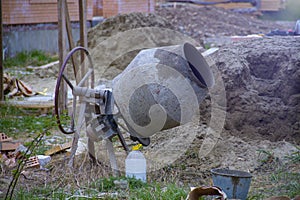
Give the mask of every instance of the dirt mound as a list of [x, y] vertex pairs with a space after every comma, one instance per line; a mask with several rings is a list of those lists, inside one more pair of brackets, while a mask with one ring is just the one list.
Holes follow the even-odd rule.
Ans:
[[[300, 76], [299, 66], [300, 58], [298, 52], [300, 48], [296, 38], [290, 37], [273, 37], [237, 42], [221, 47], [219, 51], [213, 55], [213, 59], [221, 73], [224, 81], [227, 99], [227, 112], [225, 128], [225, 132], [238, 137], [249, 139], [264, 139], [274, 141], [284, 140], [300, 142], [300, 118], [299, 113], [300, 91], [299, 84]], [[167, 20], [152, 14], [134, 13], [116, 16], [107, 20], [89, 31], [89, 45], [94, 53], [93, 58], [96, 64], [96, 72], [100, 71], [100, 78], [111, 79], [123, 70], [140, 49], [164, 45], [170, 45], [185, 42], [187, 38], [167, 34], [161, 39], [153, 41], [153, 32], [138, 28], [154, 27], [174, 29], [170, 22], [177, 26], [177, 29], [194, 37], [222, 35], [245, 34], [255, 33], [270, 30], [276, 23], [257, 20], [253, 17], [242, 15], [218, 8], [211, 7], [185, 6], [177, 8], [159, 8], [156, 13], [167, 18]], [[205, 124], [210, 119], [208, 99], [201, 108], [201, 119]], [[125, 31], [138, 30], [132, 35], [122, 35]], [[110, 42], [114, 42], [113, 48], [102, 49], [105, 45], [110, 46]], [[130, 45], [136, 43], [142, 45], [132, 49]], [[143, 46], [145, 40], [150, 41], [150, 45]], [[186, 130], [191, 129], [187, 126]], [[104, 67], [105, 71], [101, 71]]]
[[130, 14], [126, 14], [118, 15], [114, 17], [106, 19], [104, 22], [94, 27], [88, 31], [88, 46], [89, 48], [93, 48], [107, 38], [120, 32], [124, 32], [125, 31], [143, 27], [162, 27], [167, 28], [174, 29], [174, 26], [169, 22], [165, 19], [156, 15], [149, 13], [151, 14], [135, 13], [128, 13]]
[[[151, 145], [146, 153], [159, 149], [165, 153], [163, 160], [167, 160], [179, 151], [177, 148], [181, 149], [185, 139], [180, 138], [179, 134], [192, 134], [192, 131], [197, 131], [196, 136], [191, 144], [185, 144], [186, 152], [175, 161], [154, 174], [154, 180], [179, 180], [185, 183], [194, 184], [209, 184], [210, 170], [214, 168], [226, 168], [250, 171], [254, 176], [259, 177], [269, 171], [272, 172], [286, 161], [286, 156], [297, 150], [294, 144], [300, 144], [300, 59], [298, 38], [290, 37], [276, 37], [272, 38], [263, 38], [233, 43], [220, 48], [212, 57], [222, 76], [225, 86], [227, 102], [227, 107], [225, 127], [219, 138], [215, 138], [215, 147], [204, 156], [200, 153], [205, 140], [211, 136], [207, 133], [210, 116], [209, 96], [201, 106], [201, 124], [192, 124], [178, 127], [174, 130], [168, 130], [171, 134], [166, 133], [153, 136]], [[268, 159], [268, 153], [272, 154], [270, 163], [265, 164], [264, 160]], [[177, 144], [170, 147], [169, 143]]]
[[228, 10], [211, 6], [201, 7], [203, 6], [194, 6], [186, 4], [186, 5], [174, 7], [164, 7], [156, 9], [156, 14], [163, 17], [175, 26], [176, 26], [178, 30], [198, 40], [208, 37], [214, 37], [238, 35], [243, 35], [263, 33], [267, 33], [271, 30], [278, 29], [286, 29], [283, 24], [279, 24], [275, 22], [265, 21], [259, 20], [254, 16], [246, 15], [238, 13]]
[[[222, 74], [226, 89], [227, 101], [227, 116], [225, 128], [235, 135], [251, 138], [262, 138], [274, 141], [283, 139], [300, 141], [300, 128], [299, 103], [300, 91], [299, 84], [300, 76], [299, 65], [300, 60], [299, 53], [300, 45], [294, 37], [276, 37], [237, 42], [223, 47], [215, 54], [213, 58]], [[144, 29], [136, 29], [140, 27], [155, 27], [173, 29], [172, 25], [162, 18], [152, 14], [131, 13], [111, 18], [89, 31], [89, 46], [95, 52], [93, 58], [96, 64], [96, 72], [106, 67], [106, 71], [101, 74], [102, 78], [111, 79], [123, 70], [140, 49], [162, 45], [161, 39], [153, 41]], [[157, 10], [157, 14], [165, 15], [172, 23], [177, 22], [177, 28], [181, 29], [180, 23], [185, 27], [188, 22], [192, 31], [204, 28], [204, 33], [210, 32], [207, 28], [214, 30], [210, 33], [231, 34], [247, 34], [266, 30], [271, 26], [265, 26], [266, 22], [218, 8], [212, 7], [185, 6], [178, 8], [161, 8]], [[164, 40], [164, 46], [184, 42], [186, 38], [180, 37], [176, 39], [166, 40], [171, 35], [165, 35]], [[110, 41], [104, 45], [110, 46], [110, 42], [115, 41], [112, 49], [105, 49], [106, 53], [97, 47], [104, 41]], [[123, 31], [138, 30], [132, 35], [122, 35]], [[133, 48], [129, 45], [135, 43], [131, 40], [138, 41], [139, 46]], [[223, 31], [218, 33], [218, 27], [222, 27]], [[142, 41], [149, 40], [151, 45]], [[121, 37], [113, 37], [121, 33]], [[142, 37], [137, 36], [141, 32]]]
[[277, 37], [273, 38], [256, 39], [232, 44], [222, 47], [214, 57], [217, 66], [221, 72], [225, 83], [227, 98], [227, 116], [225, 129], [229, 130], [233, 134], [240, 137], [268, 139], [272, 141], [285, 140], [300, 142], [300, 53], [299, 55], [300, 44], [297, 38], [289, 37]]
[[116, 16], [108, 19], [90, 30], [88, 34], [88, 45], [92, 53], [92, 56], [95, 64], [96, 74], [96, 80], [103, 78], [109, 79], [113, 78], [124, 70], [124, 69], [137, 54], [141, 49], [182, 44], [185, 42], [189, 42], [196, 45], [197, 42], [190, 37], [185, 35], [180, 32], [176, 31], [174, 26], [165, 19], [154, 14], [131, 13]]

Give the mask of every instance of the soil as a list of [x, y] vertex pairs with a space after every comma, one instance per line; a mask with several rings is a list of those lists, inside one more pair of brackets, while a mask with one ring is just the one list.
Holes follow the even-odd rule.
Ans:
[[268, 33], [272, 30], [280, 29], [281, 30], [288, 30], [294, 28], [294, 23], [283, 23], [272, 21], [263, 21], [258, 19], [257, 16], [243, 14], [224, 9], [211, 6], [202, 6], [184, 5], [180, 5], [175, 7], [164, 7], [156, 9], [156, 14], [168, 20], [171, 24], [175, 26], [177, 30], [194, 38], [198, 40], [204, 40], [207, 38], [213, 38], [217, 37], [239, 35], [260, 34], [264, 34]]
[[[210, 168], [223, 167], [248, 171], [258, 177], [263, 174], [260, 150], [272, 152], [278, 163], [283, 163], [287, 155], [296, 150], [295, 145], [300, 145], [300, 48], [299, 37], [267, 37], [237, 41], [230, 41], [230, 43], [220, 47], [218, 51], [211, 56], [215, 69], [220, 72], [226, 91], [226, 104], [221, 106], [226, 112], [225, 124], [220, 134], [212, 134], [213, 145], [207, 151], [205, 155], [201, 153], [205, 139], [210, 137], [209, 132], [214, 130], [209, 130], [212, 105], [210, 96], [200, 106], [201, 113], [200, 122], [191, 123], [154, 135], [151, 139], [151, 144], [143, 150], [148, 160], [155, 160], [155, 165], [153, 169], [162, 163], [156, 171], [152, 171], [150, 180], [171, 181], [177, 181], [194, 185], [209, 184]], [[90, 30], [88, 35], [89, 41], [88, 43], [95, 63], [96, 75], [96, 80], [109, 81], [123, 70], [140, 49], [158, 46], [180, 44], [188, 40], [200, 46], [206, 38], [214, 37], [263, 33], [276, 29], [284, 29], [288, 27], [280, 23], [259, 20], [252, 16], [235, 13], [220, 8], [191, 6], [158, 8], [155, 14], [143, 14], [137, 13], [122, 15], [111, 18]], [[121, 34], [132, 29], [146, 27], [175, 30], [194, 38], [171, 34], [159, 40], [149, 39], [146, 47], [138, 46], [133, 48], [121, 41], [131, 41], [132, 34]], [[38, 79], [40, 83], [47, 83], [56, 79], [48, 78], [46, 79]], [[150, 37], [149, 32], [145, 31], [140, 41]], [[29, 83], [35, 83], [38, 81], [28, 79]], [[109, 45], [109, 49], [103, 49], [104, 45]], [[270, 162], [269, 168], [275, 163]], [[129, 48], [125, 50], [122, 44]], [[189, 135], [194, 136], [186, 140]], [[153, 154], [159, 155], [157, 159]], [[201, 47], [199, 51], [205, 51]], [[124, 162], [124, 157], [120, 160]]]
[[278, 141], [283, 140], [295, 142], [299, 144], [300, 140], [300, 117], [299, 113], [300, 109], [300, 54], [298, 53], [300, 48], [299, 38], [289, 37], [272, 37], [274, 38], [255, 39], [238, 42], [223, 47], [212, 57], [221, 72], [225, 83], [227, 99], [227, 115], [225, 129], [229, 131], [234, 135], [243, 138], [248, 138], [267, 139], [271, 141]]

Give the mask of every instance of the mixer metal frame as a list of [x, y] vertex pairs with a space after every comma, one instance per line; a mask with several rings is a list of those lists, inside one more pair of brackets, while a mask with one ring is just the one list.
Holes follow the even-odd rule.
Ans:
[[[61, 132], [65, 134], [74, 134], [69, 166], [72, 167], [74, 163], [75, 154], [77, 149], [81, 129], [84, 123], [86, 124], [86, 131], [88, 138], [88, 150], [90, 158], [93, 162], [97, 162], [95, 154], [95, 147], [94, 142], [105, 140], [109, 156], [111, 166], [116, 176], [118, 173], [117, 163], [112, 143], [112, 138], [117, 136], [124, 150], [129, 154], [129, 149], [122, 134], [114, 117], [113, 111], [114, 109], [114, 101], [111, 89], [94, 89], [94, 66], [89, 51], [85, 48], [80, 46], [71, 50], [66, 57], [60, 69], [55, 90], [55, 97], [54, 101], [55, 105], [55, 114], [58, 126]], [[65, 72], [68, 62], [77, 51], [83, 51], [88, 59], [89, 64], [88, 69], [84, 75], [81, 75], [81, 80], [76, 81], [76, 85], [73, 85]], [[72, 110], [70, 117], [70, 124], [66, 128], [63, 124], [62, 115], [59, 106], [59, 98], [61, 90], [62, 81], [65, 81], [67, 85], [71, 88], [73, 97]], [[144, 145], [148, 144], [133, 136], [130, 137], [134, 141], [138, 140]], [[76, 121], [76, 113], [77, 103], [79, 103], [79, 111], [78, 118]], [[75, 77], [77, 80], [75, 69], [73, 67]], [[77, 102], [77, 97], [79, 97], [79, 102]]]

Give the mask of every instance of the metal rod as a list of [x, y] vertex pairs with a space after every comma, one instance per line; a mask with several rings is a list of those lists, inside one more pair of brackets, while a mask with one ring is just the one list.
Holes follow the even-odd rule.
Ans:
[[128, 147], [122, 134], [120, 130], [119, 129], [118, 127], [117, 129], [117, 135], [121, 143], [121, 144], [126, 152], [128, 154], [130, 151]]
[[68, 78], [63, 74], [62, 75], [62, 76], [71, 89], [72, 91], [74, 87]]
[[87, 79], [87, 77], [88, 79], [91, 74], [92, 74], [93, 70], [94, 69], [89, 68], [88, 72], [86, 73], [82, 79], [78, 84], [79, 87], [82, 87], [84, 83]]
[[114, 176], [120, 176], [119, 171], [117, 163], [116, 154], [115, 156], [113, 145], [111, 140], [107, 139], [104, 141], [106, 142], [106, 146], [108, 153], [108, 154], [110, 161], [111, 166], [113, 173]]

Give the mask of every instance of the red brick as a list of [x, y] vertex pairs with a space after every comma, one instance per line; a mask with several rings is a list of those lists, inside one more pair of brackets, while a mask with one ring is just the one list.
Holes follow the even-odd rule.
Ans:
[[155, 4], [155, 0], [103, 0], [103, 16], [106, 17], [110, 17], [118, 14], [136, 12], [142, 12], [146, 13], [150, 12], [154, 12]]
[[0, 133], [0, 142], [8, 141], [12, 141], [12, 138], [10, 138], [3, 133]]
[[16, 150], [16, 148], [21, 144], [17, 142], [0, 142], [0, 150], [3, 151], [12, 151]]
[[27, 161], [24, 167], [25, 168], [34, 168], [32, 167], [36, 168], [39, 168], [40, 166], [39, 160], [38, 160], [37, 156], [32, 156], [34, 157], [30, 157]]

